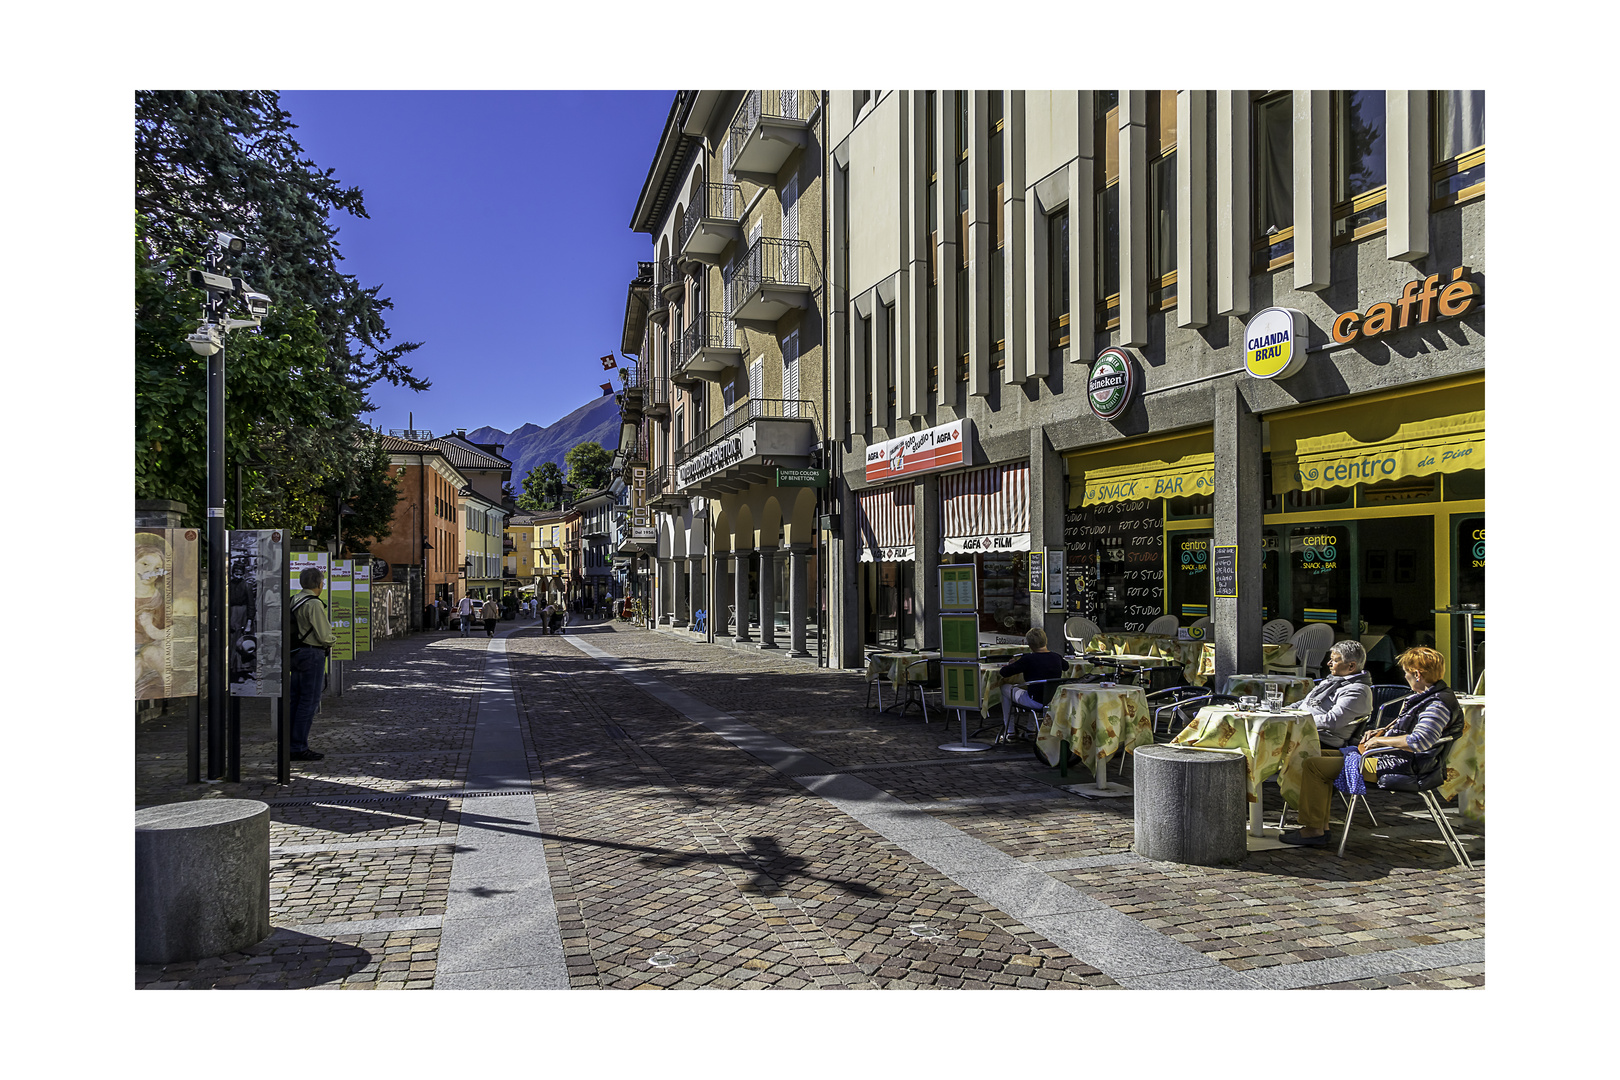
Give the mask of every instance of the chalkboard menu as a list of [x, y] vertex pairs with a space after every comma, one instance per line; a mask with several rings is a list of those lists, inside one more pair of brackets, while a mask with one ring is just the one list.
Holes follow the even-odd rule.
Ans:
[[1233, 545], [1218, 545], [1213, 547], [1213, 597], [1237, 598], [1237, 547]]
[[[1071, 578], [1069, 602], [1071, 612], [1086, 615], [1107, 630], [1134, 632], [1142, 630], [1165, 610], [1162, 500], [1136, 500], [1067, 509], [1065, 516], [1065, 546], [1071, 570], [1081, 572], [1081, 581]], [[1089, 594], [1089, 601], [1082, 607], [1077, 593]], [[1093, 581], [1082, 580], [1090, 567]]]

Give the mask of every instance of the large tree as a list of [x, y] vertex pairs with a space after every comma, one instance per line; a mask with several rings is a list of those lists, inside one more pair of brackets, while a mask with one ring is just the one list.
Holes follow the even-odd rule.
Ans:
[[530, 512], [556, 509], [561, 506], [564, 483], [563, 473], [554, 462], [548, 461], [529, 471], [523, 481], [523, 493], [516, 498], [519, 508]]
[[[375, 435], [360, 419], [371, 409], [365, 390], [380, 378], [421, 390], [427, 386], [401, 361], [417, 344], [392, 344], [381, 314], [392, 304], [341, 271], [332, 210], [366, 216], [360, 191], [343, 187], [305, 157], [273, 92], [140, 92], [136, 101], [136, 496], [177, 499], [198, 512], [205, 497], [206, 363], [183, 340], [198, 324], [204, 295], [187, 283], [186, 270], [202, 265], [216, 228], [245, 237], [248, 251], [222, 269], [272, 297], [273, 306], [260, 331], [240, 330], [227, 334], [227, 465], [244, 465], [244, 519], [247, 524], [281, 526], [321, 543], [333, 538], [341, 507], [346, 546], [386, 535], [396, 494]], [[228, 483], [228, 519], [234, 522], [234, 485]]]
[[578, 494], [607, 487], [610, 477], [611, 453], [595, 442], [585, 442], [576, 445], [565, 454], [565, 461], [568, 467], [568, 483]]

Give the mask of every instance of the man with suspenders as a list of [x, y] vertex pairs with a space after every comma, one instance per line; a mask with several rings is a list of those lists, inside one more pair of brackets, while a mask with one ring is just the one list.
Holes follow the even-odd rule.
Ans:
[[297, 761], [320, 761], [324, 755], [309, 748], [308, 737], [324, 686], [326, 657], [335, 641], [326, 606], [319, 596], [324, 580], [323, 572], [317, 567], [307, 567], [300, 572], [300, 584], [303, 590], [292, 604], [294, 637], [291, 655], [292, 678], [291, 699], [290, 758]]

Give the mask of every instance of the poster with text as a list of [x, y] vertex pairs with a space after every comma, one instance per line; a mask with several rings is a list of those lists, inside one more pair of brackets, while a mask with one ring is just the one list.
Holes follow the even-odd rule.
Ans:
[[139, 701], [196, 695], [198, 691], [198, 604], [199, 530], [150, 528], [135, 530], [135, 697]]
[[242, 697], [279, 697], [282, 677], [283, 535], [282, 530], [232, 530], [228, 535], [229, 559], [227, 573], [228, 578], [229, 694]]
[[344, 661], [353, 659], [352, 621], [353, 617], [353, 595], [352, 586], [353, 560], [341, 559], [332, 561], [329, 592], [329, 617], [335, 641], [328, 658], [334, 661]]
[[289, 589], [295, 597], [303, 588], [299, 579], [302, 570], [312, 567], [321, 570], [326, 579], [321, 590], [317, 594], [323, 601], [328, 599], [329, 582], [328, 567], [329, 555], [324, 552], [292, 552], [289, 557], [290, 579]]
[[369, 554], [359, 553], [353, 556], [352, 592], [353, 596], [353, 652], [358, 653], [372, 650], [370, 588], [372, 566]]

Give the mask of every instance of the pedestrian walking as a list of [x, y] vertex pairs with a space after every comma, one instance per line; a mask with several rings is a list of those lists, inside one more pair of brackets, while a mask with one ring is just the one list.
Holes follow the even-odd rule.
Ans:
[[325, 603], [318, 595], [325, 579], [322, 571], [314, 566], [301, 570], [299, 581], [303, 590], [293, 602], [292, 611], [295, 633], [291, 661], [292, 670], [290, 740], [290, 758], [300, 761], [322, 760], [324, 755], [309, 748], [308, 738], [324, 687], [326, 659], [335, 640]]
[[461, 598], [457, 610], [461, 636], [468, 636], [474, 616], [474, 602], [469, 594]]
[[486, 636], [492, 637], [496, 623], [500, 616], [500, 609], [495, 599], [491, 598], [484, 601], [480, 614], [486, 631]]

